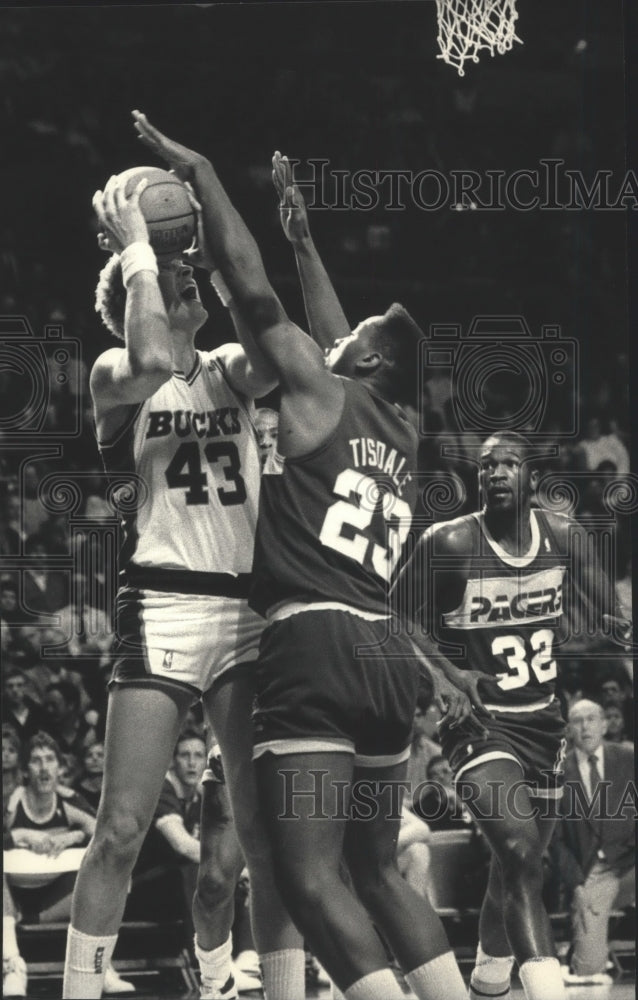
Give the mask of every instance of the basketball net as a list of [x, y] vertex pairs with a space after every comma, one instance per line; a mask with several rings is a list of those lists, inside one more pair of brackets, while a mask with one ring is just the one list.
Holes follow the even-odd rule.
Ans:
[[438, 42], [441, 53], [436, 57], [457, 68], [459, 76], [464, 76], [464, 62], [469, 59], [478, 64], [480, 49], [489, 49], [491, 56], [496, 52], [503, 54], [511, 49], [515, 41], [521, 43], [515, 32], [515, 23], [518, 17], [515, 0], [436, 0], [438, 23]]

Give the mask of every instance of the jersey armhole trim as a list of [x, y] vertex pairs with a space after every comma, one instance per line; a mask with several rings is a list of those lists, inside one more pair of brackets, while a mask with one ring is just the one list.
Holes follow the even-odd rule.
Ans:
[[148, 400], [143, 400], [138, 403], [128, 404], [133, 408], [118, 430], [104, 442], [100, 441], [96, 432], [96, 439], [98, 447], [101, 450], [115, 446], [129, 430], [137, 418], [144, 404]]

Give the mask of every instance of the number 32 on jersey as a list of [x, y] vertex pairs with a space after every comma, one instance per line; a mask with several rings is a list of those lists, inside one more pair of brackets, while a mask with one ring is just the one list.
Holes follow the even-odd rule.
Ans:
[[529, 681], [532, 673], [541, 684], [555, 679], [557, 675], [556, 660], [552, 658], [553, 631], [546, 627], [533, 632], [529, 638], [532, 654], [528, 662], [525, 642], [521, 636], [515, 635], [498, 636], [493, 640], [491, 649], [494, 656], [505, 656], [508, 669], [508, 673], [500, 677], [498, 684], [502, 690], [511, 690], [525, 686]]
[[[370, 568], [385, 581], [389, 582], [409, 533], [412, 517], [409, 505], [392, 493], [384, 490], [374, 479], [352, 469], [346, 469], [338, 475], [332, 492], [343, 499], [338, 500], [328, 508], [319, 536], [321, 543], [352, 559], [360, 565]], [[387, 546], [379, 545], [370, 534], [373, 516], [379, 509], [385, 521], [387, 532]]]

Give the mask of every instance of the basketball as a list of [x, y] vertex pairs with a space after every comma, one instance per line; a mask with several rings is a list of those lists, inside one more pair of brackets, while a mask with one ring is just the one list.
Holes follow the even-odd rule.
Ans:
[[190, 246], [196, 231], [196, 216], [189, 199], [187, 190], [181, 179], [161, 168], [143, 166], [130, 169], [122, 173], [120, 177], [125, 179], [125, 192], [128, 197], [143, 178], [148, 178], [148, 183], [140, 197], [140, 208], [146, 221], [149, 233], [150, 244], [158, 257], [176, 257]]

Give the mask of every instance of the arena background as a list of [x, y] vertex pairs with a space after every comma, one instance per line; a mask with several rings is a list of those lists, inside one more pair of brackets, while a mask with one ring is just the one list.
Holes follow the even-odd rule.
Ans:
[[[327, 161], [328, 172], [345, 171], [345, 194], [356, 171], [436, 171], [449, 180], [455, 171], [542, 172], [542, 160], [560, 161], [557, 201], [570, 200], [564, 170], [576, 171], [590, 188], [599, 170], [608, 172], [608, 201], [597, 207], [475, 209], [450, 197], [438, 209], [426, 211], [402, 187], [404, 208], [391, 209], [388, 181], [377, 186], [378, 204], [367, 211], [351, 203], [310, 211], [314, 237], [352, 324], [401, 300], [425, 330], [432, 324], [460, 324], [465, 331], [475, 315], [522, 315], [539, 341], [543, 326], [559, 326], [563, 337], [575, 342], [580, 393], [554, 388], [540, 429], [570, 455], [583, 435], [585, 419], [595, 415], [631, 449], [628, 236], [638, 202], [635, 178], [626, 187], [628, 110], [624, 54], [627, 12], [621, 0], [520, 0], [517, 30], [524, 43], [503, 56], [483, 54], [479, 65], [468, 65], [463, 79], [437, 58], [435, 2], [378, 2], [0, 7], [0, 83], [4, 145], [0, 176], [5, 201], [0, 226], [2, 316], [24, 316], [38, 337], [49, 323], [81, 342], [80, 393], [58, 392], [52, 382], [46, 429], [52, 443], [76, 413], [84, 413], [79, 436], [64, 441], [61, 455], [46, 465], [47, 472], [96, 470], [98, 459], [86, 413], [86, 375], [97, 355], [113, 343], [92, 309], [96, 276], [105, 258], [97, 248], [91, 198], [111, 174], [148, 160], [131, 127], [130, 109], [141, 108], [161, 130], [209, 155], [260, 245], [269, 275], [294, 320], [306, 325], [292, 250], [281, 232], [269, 161], [275, 148], [301, 161], [298, 178], [309, 179], [313, 161]], [[27, 436], [21, 449], [12, 428], [1, 470], [3, 488], [20, 489], [36, 438]], [[200, 290], [211, 315], [198, 344], [207, 349], [234, 337], [229, 318], [204, 280]], [[8, 420], [28, 388], [19, 371], [0, 370], [2, 409]], [[491, 406], [506, 410], [525, 386], [524, 377], [491, 382]], [[627, 517], [622, 518], [621, 576], [630, 578], [630, 542]], [[317, 200], [335, 204], [334, 173], [315, 189]], [[522, 180], [519, 191], [526, 198], [531, 189]], [[3, 542], [2, 555], [15, 555]]]

